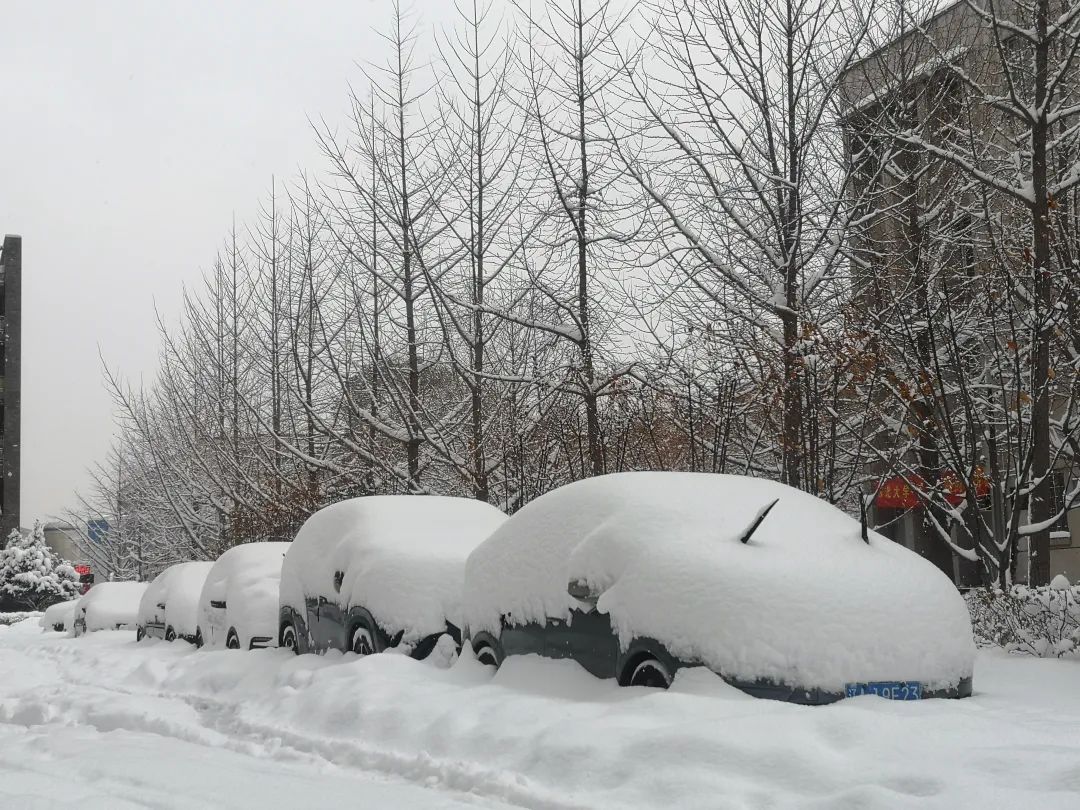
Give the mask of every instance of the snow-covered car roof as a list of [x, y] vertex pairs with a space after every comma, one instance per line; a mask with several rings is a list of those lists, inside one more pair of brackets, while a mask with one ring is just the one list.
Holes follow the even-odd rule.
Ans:
[[82, 615], [85, 620], [87, 632], [106, 629], [112, 629], [119, 625], [135, 626], [141, 598], [147, 589], [147, 584], [139, 582], [103, 582], [94, 585], [86, 594], [79, 599], [76, 608], [76, 617]]
[[46, 609], [39, 620], [39, 626], [48, 631], [52, 631], [55, 625], [62, 625], [63, 630], [71, 630], [75, 609], [80, 599], [73, 599], [53, 604]]
[[[795, 687], [842, 690], [846, 682], [907, 679], [945, 687], [972, 673], [974, 649], [968, 612], [953, 583], [928, 561], [874, 531], [864, 543], [859, 522], [818, 498], [775, 482], [739, 476], [666, 472], [631, 472], [578, 481], [541, 496], [517, 512], [469, 557], [465, 578], [465, 613], [470, 632], [498, 631], [504, 613], [516, 624], [568, 617], [571, 608], [581, 606], [567, 591], [570, 581], [586, 582], [600, 595], [596, 609], [609, 614], [623, 648], [640, 636], [661, 640], [680, 659], [702, 663], [730, 678], [766, 678]], [[745, 544], [740, 539], [766, 506], [779, 499]]]
[[[305, 596], [325, 598], [342, 606], [363, 605], [389, 633], [404, 632], [403, 641], [412, 641], [444, 630], [447, 619], [460, 625], [461, 584], [466, 557], [507, 518], [496, 508], [474, 499], [415, 495], [410, 496], [370, 496], [343, 501], [315, 512], [302, 526], [284, 559], [281, 584], [281, 605], [303, 610]], [[340, 590], [334, 588], [334, 572], [344, 572]]]
[[165, 627], [172, 627], [178, 636], [195, 636], [199, 599], [204, 582], [214, 563], [206, 561], [196, 561], [175, 564], [164, 570], [150, 583], [139, 604], [138, 621], [143, 626], [154, 616], [158, 604], [165, 603]]
[[226, 632], [230, 626], [236, 628], [242, 648], [246, 648], [253, 636], [276, 639], [278, 619], [279, 585], [284, 556], [291, 544], [286, 542], [259, 542], [240, 545], [226, 550], [213, 565], [205, 580], [199, 600], [199, 627], [203, 628], [203, 639], [208, 647], [224, 647], [226, 638], [207, 633], [212, 622], [210, 601], [223, 601], [226, 605], [223, 626]]

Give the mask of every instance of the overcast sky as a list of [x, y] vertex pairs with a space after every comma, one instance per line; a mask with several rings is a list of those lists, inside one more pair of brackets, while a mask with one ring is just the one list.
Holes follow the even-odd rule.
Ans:
[[[360, 62], [378, 57], [385, 47], [372, 29], [386, 25], [391, 0], [310, 0], [67, 2], [63, 0], [3, 0], [0, 35], [0, 232], [23, 236], [23, 381], [22, 524], [74, 506], [73, 491], [86, 483], [85, 469], [106, 454], [113, 434], [112, 405], [103, 386], [98, 348], [111, 366], [133, 378], [154, 373], [157, 349], [154, 301], [167, 317], [175, 314], [182, 284], [194, 282], [211, 262], [235, 215], [239, 225], [250, 221], [273, 176], [289, 179], [301, 168], [316, 171], [322, 166], [308, 118], [339, 122], [347, 108], [348, 83], [361, 83]], [[450, 19], [451, 0], [413, 0], [425, 36]]]

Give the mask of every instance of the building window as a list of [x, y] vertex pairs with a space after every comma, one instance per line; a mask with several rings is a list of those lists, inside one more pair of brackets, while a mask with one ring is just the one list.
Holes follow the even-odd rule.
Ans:
[[[1050, 473], [1049, 482], [1051, 493], [1051, 504], [1055, 513], [1061, 513], [1059, 517], [1050, 528], [1051, 540], [1051, 546], [1071, 546], [1071, 535], [1068, 520], [1068, 512], [1065, 508], [1065, 498], [1068, 493], [1066, 477], [1063, 471], [1055, 470]], [[1072, 504], [1071, 508], [1076, 508], [1077, 504]]]

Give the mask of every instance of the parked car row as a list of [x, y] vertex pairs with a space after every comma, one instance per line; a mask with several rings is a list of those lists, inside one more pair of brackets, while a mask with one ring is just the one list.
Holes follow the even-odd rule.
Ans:
[[866, 692], [896, 699], [970, 696], [974, 651], [967, 608], [951, 582], [932, 564], [817, 498], [774, 482], [717, 474], [640, 472], [599, 476], [562, 487], [532, 501], [509, 518], [491, 505], [470, 499], [435, 496], [373, 496], [343, 501], [312, 514], [291, 543], [257, 543], [234, 547], [213, 563], [182, 563], [165, 570], [151, 584], [101, 583], [73, 606], [75, 634], [104, 627], [135, 627], [138, 640], [149, 636], [232, 650], [279, 645], [299, 654], [337, 650], [365, 655], [393, 649], [424, 659], [445, 636], [458, 647], [468, 641], [478, 661], [497, 668], [509, 657], [529, 654], [574, 660], [592, 674], [625, 685], [668, 687], [681, 668], [705, 666], [750, 695], [817, 705]]

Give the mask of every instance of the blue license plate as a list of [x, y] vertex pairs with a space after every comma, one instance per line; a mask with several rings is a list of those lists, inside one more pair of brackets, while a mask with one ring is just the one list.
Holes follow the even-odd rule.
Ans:
[[922, 688], [920, 682], [868, 682], [866, 683], [850, 683], [846, 685], [846, 697], [852, 697], [869, 694], [893, 700], [917, 700], [922, 698]]

